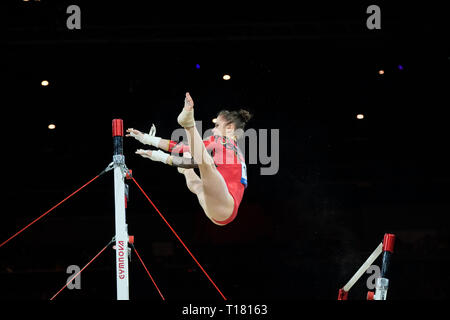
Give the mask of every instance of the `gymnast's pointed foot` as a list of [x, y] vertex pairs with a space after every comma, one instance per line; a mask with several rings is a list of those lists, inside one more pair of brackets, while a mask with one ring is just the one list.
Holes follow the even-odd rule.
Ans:
[[178, 122], [182, 127], [187, 128], [193, 127], [195, 126], [194, 113], [194, 103], [192, 98], [189, 93], [188, 91], [186, 94], [185, 100], [184, 107], [182, 111], [179, 115], [177, 119]]

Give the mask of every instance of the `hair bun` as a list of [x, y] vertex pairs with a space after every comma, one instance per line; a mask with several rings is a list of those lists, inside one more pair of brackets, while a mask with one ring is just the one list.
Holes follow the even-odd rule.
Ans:
[[241, 108], [238, 112], [243, 121], [243, 122], [247, 123], [252, 117], [252, 115], [246, 110], [242, 109]]

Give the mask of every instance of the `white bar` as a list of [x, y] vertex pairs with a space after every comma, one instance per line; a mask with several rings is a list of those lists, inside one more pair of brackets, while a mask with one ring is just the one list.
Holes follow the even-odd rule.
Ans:
[[125, 190], [124, 177], [120, 166], [115, 163], [114, 173], [115, 195], [115, 210], [116, 256], [116, 271], [117, 293], [117, 300], [129, 300], [129, 285], [128, 262], [128, 236], [125, 213]]
[[382, 241], [378, 246], [364, 263], [353, 276], [343, 288], [344, 291], [348, 292], [351, 288], [366, 271], [372, 264], [382, 252], [383, 245]]

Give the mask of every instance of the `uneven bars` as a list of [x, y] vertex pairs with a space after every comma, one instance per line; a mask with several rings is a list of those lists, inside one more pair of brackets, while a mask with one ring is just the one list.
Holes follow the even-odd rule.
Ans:
[[358, 270], [343, 288], [339, 290], [339, 295], [338, 299], [341, 300], [346, 300], [347, 296], [347, 294], [351, 288], [367, 270], [383, 251], [383, 242], [381, 242], [378, 246], [372, 253], [369, 257]]

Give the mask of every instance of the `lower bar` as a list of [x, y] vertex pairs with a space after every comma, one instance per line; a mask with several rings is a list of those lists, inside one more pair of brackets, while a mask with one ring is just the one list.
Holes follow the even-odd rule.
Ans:
[[369, 257], [358, 270], [349, 281], [343, 288], [344, 291], [348, 292], [355, 283], [366, 271], [373, 263], [382, 252], [382, 249], [383, 243], [380, 243], [378, 246], [372, 253]]

